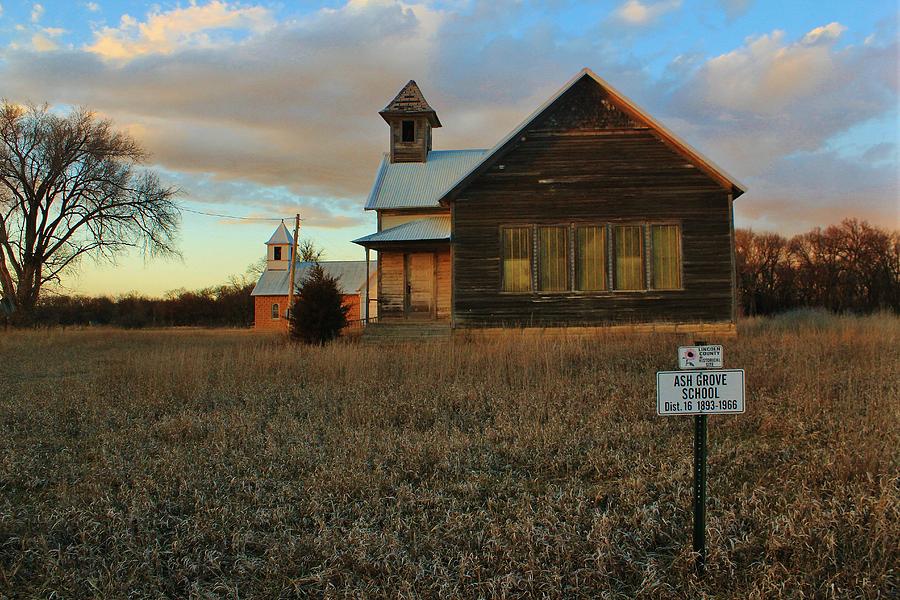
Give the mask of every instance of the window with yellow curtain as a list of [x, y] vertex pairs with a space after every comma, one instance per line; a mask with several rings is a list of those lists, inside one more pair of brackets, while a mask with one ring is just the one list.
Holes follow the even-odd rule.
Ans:
[[643, 236], [642, 227], [638, 225], [614, 226], [615, 273], [615, 289], [620, 290], [640, 290], [645, 288], [644, 276], [643, 243]]
[[509, 292], [531, 292], [531, 265], [532, 231], [531, 227], [509, 227], [502, 229], [503, 270], [502, 277], [503, 290]]
[[538, 269], [538, 290], [543, 291], [564, 291], [568, 289], [568, 240], [567, 236], [568, 226], [539, 226], [538, 231], [538, 248], [539, 252]]
[[576, 226], [575, 231], [575, 267], [576, 289], [580, 291], [590, 291], [603, 290], [607, 289], [606, 248], [606, 226]]
[[652, 258], [652, 283], [654, 289], [681, 289], [681, 262], [680, 227], [676, 225], [651, 225]]

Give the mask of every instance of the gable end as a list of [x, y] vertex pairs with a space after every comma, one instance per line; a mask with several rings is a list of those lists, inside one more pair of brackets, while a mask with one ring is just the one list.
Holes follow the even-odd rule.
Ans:
[[660, 140], [736, 198], [745, 192], [744, 186], [707, 158], [678, 137], [588, 69], [583, 70], [487, 153], [483, 159], [439, 196], [441, 205], [447, 205], [458, 197], [474, 180], [497, 164], [512, 150], [527, 139], [528, 135], [539, 135], [556, 130], [617, 131], [649, 131]]

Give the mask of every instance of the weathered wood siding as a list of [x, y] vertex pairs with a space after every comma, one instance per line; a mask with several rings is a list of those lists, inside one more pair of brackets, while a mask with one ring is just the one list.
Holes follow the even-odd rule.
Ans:
[[[599, 85], [586, 78], [572, 87], [526, 130], [522, 141], [463, 191], [453, 205], [453, 294], [454, 322], [456, 326], [551, 325], [650, 322], [726, 322], [732, 320], [732, 249], [729, 192], [651, 132], [648, 127], [616, 108]], [[645, 222], [654, 221], [680, 222], [682, 228], [683, 290], [618, 292], [501, 293], [501, 225], [530, 224]]]
[[446, 319], [450, 317], [451, 301], [451, 259], [449, 250], [436, 254], [437, 265], [436, 284], [436, 299], [437, 303], [436, 310], [436, 316], [440, 319]]
[[449, 211], [441, 210], [428, 209], [418, 211], [400, 210], [392, 211], [384, 210], [380, 211], [378, 222], [379, 231], [387, 229], [409, 222], [421, 219], [442, 215], [449, 215]]
[[402, 315], [404, 308], [404, 254], [399, 252], [380, 251], [378, 257], [378, 267], [379, 275], [378, 282], [379, 316], [384, 317]]

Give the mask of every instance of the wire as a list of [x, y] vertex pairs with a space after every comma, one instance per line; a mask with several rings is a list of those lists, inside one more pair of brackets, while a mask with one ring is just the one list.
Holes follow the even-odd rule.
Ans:
[[285, 220], [285, 218], [289, 218], [291, 217], [279, 218], [249, 217], [228, 215], [194, 210], [182, 207], [180, 210], [196, 214], [221, 218], [241, 220], [264, 221], [272, 221], [276, 222]]

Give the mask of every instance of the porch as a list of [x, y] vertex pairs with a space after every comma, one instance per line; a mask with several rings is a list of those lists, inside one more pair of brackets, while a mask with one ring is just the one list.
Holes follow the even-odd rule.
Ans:
[[380, 325], [405, 323], [412, 326], [421, 326], [431, 323], [441, 323], [449, 330], [451, 311], [451, 262], [449, 218], [442, 216], [411, 221], [354, 241], [366, 248], [366, 260], [370, 261], [370, 253], [373, 249], [378, 253], [377, 274], [378, 319]]

